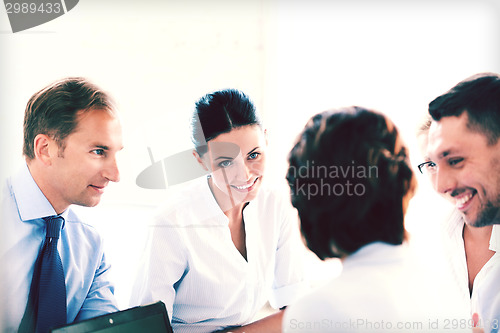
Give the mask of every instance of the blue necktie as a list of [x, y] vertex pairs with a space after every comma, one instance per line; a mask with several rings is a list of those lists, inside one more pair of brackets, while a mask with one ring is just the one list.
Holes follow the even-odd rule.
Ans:
[[59, 216], [52, 216], [44, 218], [46, 225], [46, 239], [35, 263], [34, 272], [30, 290], [26, 309], [19, 328], [19, 332], [29, 332], [46, 333], [51, 327], [60, 326], [66, 324], [67, 319], [66, 310], [66, 293], [64, 273], [61, 259], [57, 250], [57, 245], [61, 229], [64, 219]]

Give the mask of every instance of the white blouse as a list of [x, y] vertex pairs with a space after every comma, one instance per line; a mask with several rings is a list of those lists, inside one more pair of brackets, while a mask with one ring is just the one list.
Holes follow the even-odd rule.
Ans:
[[243, 258], [232, 241], [227, 218], [219, 207], [210, 189], [206, 177], [194, 181], [168, 198], [167, 203], [160, 211], [150, 228], [150, 233], [143, 267], [134, 287], [132, 304], [143, 304], [160, 300], [165, 303], [175, 332], [210, 332], [230, 326], [247, 324], [265, 304], [268, 300], [273, 307], [279, 308], [289, 304], [304, 290], [303, 271], [303, 246], [300, 240], [297, 214], [289, 202], [286, 191], [278, 193], [263, 186], [256, 198], [247, 205], [243, 211], [246, 235], [247, 261]]

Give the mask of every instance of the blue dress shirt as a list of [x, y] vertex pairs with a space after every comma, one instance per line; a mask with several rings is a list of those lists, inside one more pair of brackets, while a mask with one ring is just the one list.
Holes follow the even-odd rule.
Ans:
[[[8, 179], [2, 192], [0, 218], [0, 234], [2, 238], [0, 251], [0, 332], [17, 331], [26, 307], [35, 262], [45, 237], [45, 221], [41, 218], [57, 214], [33, 179], [26, 165], [16, 176]], [[58, 245], [58, 250], [64, 267], [67, 298], [67, 323], [90, 318], [119, 310], [114, 297], [114, 288], [107, 278], [110, 266], [105, 261], [102, 239], [93, 227], [80, 221], [70, 207], [62, 215], [65, 220]]]

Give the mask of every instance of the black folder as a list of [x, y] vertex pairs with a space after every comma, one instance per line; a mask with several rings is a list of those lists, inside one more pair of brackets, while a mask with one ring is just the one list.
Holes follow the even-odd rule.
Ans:
[[81, 321], [56, 328], [51, 330], [52, 333], [87, 333], [91, 332], [106, 333], [134, 333], [139, 332], [162, 333], [173, 333], [170, 323], [166, 308], [164, 303], [160, 301], [152, 304], [135, 307], [125, 310]]

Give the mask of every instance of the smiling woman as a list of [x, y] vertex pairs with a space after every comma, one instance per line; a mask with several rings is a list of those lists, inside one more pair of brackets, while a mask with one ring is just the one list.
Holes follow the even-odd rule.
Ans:
[[[236, 90], [223, 90], [203, 97], [196, 103], [196, 110], [192, 120], [193, 133], [192, 137], [195, 148], [194, 155], [198, 162], [205, 170], [210, 172], [209, 186], [221, 209], [229, 215], [236, 213], [236, 220], [242, 210], [242, 206], [255, 198], [263, 178], [265, 163], [265, 150], [267, 143], [261, 121], [253, 104], [246, 95]], [[244, 232], [243, 238], [240, 242], [244, 242]]]
[[202, 156], [195, 152], [196, 157], [198, 161], [206, 170], [210, 171], [209, 185], [212, 192], [222, 210], [225, 211], [242, 210], [241, 204], [254, 200], [258, 192], [263, 178], [265, 163], [265, 148], [266, 144], [262, 129], [256, 125], [246, 125], [222, 134], [211, 140], [208, 144], [208, 152]]
[[166, 303], [175, 332], [209, 332], [230, 328], [234, 332], [251, 329], [268, 332], [280, 332], [282, 311], [254, 323], [248, 324], [268, 300], [275, 309], [287, 306], [303, 289], [302, 245], [298, 234], [297, 217], [287, 198], [266, 186], [264, 180], [267, 141], [265, 132], [253, 105], [247, 96], [236, 90], [223, 90], [205, 96], [198, 101], [192, 122], [193, 128], [194, 156], [203, 168], [209, 172], [209, 177], [195, 180], [168, 198], [167, 203], [154, 220], [143, 268], [133, 293], [133, 303], [148, 303], [159, 299]]

